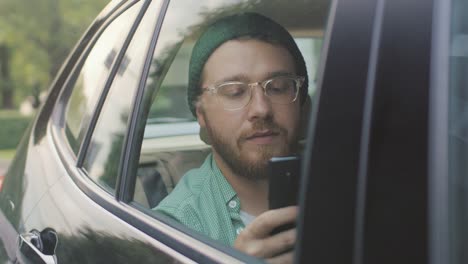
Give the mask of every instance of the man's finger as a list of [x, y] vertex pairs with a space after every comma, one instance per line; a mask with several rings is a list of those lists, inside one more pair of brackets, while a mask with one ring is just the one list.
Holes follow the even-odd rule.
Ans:
[[258, 238], [263, 238], [269, 236], [272, 230], [277, 227], [286, 224], [294, 222], [297, 217], [298, 211], [298, 206], [291, 206], [287, 207], [268, 211], [260, 215], [249, 225], [247, 229], [251, 233], [250, 236]]
[[249, 255], [254, 256], [260, 258], [270, 258], [292, 250], [294, 246], [296, 238], [296, 228], [290, 230], [282, 232], [273, 236], [258, 240], [250, 241], [241, 241], [242, 239], [238, 241], [236, 240], [233, 247]]
[[296, 239], [297, 231], [296, 233], [296, 228], [295, 228], [277, 234], [264, 240], [264, 247], [268, 249], [268, 252], [265, 252], [264, 256], [267, 258], [275, 256], [286, 252], [291, 250], [294, 247]]
[[280, 255], [273, 258], [266, 259], [266, 262], [270, 264], [286, 264], [293, 263], [294, 259], [294, 251], [291, 251]]

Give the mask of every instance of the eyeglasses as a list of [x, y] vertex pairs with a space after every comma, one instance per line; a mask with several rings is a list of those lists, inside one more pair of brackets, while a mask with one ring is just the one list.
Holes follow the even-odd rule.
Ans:
[[270, 99], [271, 103], [284, 105], [292, 103], [297, 99], [300, 88], [306, 78], [299, 76], [277, 76], [262, 82], [244, 83], [245, 82], [232, 81], [221, 83], [222, 84], [213, 85], [203, 88], [204, 91], [208, 91], [216, 95], [217, 99], [223, 106], [225, 110], [238, 110], [243, 108], [248, 105], [252, 97], [252, 88], [258, 85], [262, 87], [266, 96]]

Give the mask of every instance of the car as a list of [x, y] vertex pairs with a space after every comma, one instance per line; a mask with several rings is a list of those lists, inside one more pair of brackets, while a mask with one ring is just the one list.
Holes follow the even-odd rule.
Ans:
[[110, 2], [90, 26], [68, 57], [51, 86], [46, 100], [24, 136], [8, 171], [0, 180], [0, 262], [12, 263], [263, 263], [259, 260], [197, 233], [152, 209], [171, 191], [185, 172], [200, 165], [210, 148], [203, 131], [191, 114], [185, 101], [190, 53], [199, 32], [213, 19], [244, 11], [258, 12], [279, 22], [293, 35], [307, 63], [311, 104], [309, 118], [302, 123], [304, 136], [299, 197], [298, 231], [294, 257], [296, 263], [404, 263], [459, 264], [468, 262], [467, 186], [466, 86], [468, 5], [460, 0], [409, 1], [273, 0], [211, 0], [189, 1], [149, 0], [116, 0]]

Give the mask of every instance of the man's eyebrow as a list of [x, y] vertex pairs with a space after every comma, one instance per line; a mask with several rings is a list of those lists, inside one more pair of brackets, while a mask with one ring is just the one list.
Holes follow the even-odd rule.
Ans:
[[294, 76], [296, 75], [292, 72], [288, 71], [273, 71], [275, 72], [270, 72], [266, 75], [268, 80], [268, 78], [271, 78], [281, 76]]
[[216, 83], [222, 83], [232, 81], [236, 81], [243, 82], [247, 83], [251, 81], [263, 81], [274, 77], [283, 76], [294, 76], [296, 75], [292, 72], [288, 71], [275, 71], [271, 72], [268, 72], [263, 79], [264, 80], [251, 80], [246, 76], [248, 75], [240, 74], [225, 77], [217, 81]]
[[221, 79], [216, 82], [216, 83], [220, 84], [219, 83], [229, 82], [231, 81], [248, 82], [249, 80], [249, 79], [246, 75], [242, 74], [238, 74], [236, 75], [228, 76]]

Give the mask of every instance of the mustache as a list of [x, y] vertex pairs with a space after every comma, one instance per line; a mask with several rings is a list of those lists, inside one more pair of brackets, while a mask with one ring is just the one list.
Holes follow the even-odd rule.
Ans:
[[276, 134], [286, 131], [286, 130], [281, 127], [271, 120], [267, 119], [261, 119], [252, 124], [252, 128], [249, 130], [242, 133], [241, 134], [240, 138], [242, 139], [246, 139], [251, 137], [255, 134], [259, 132], [266, 131]]

